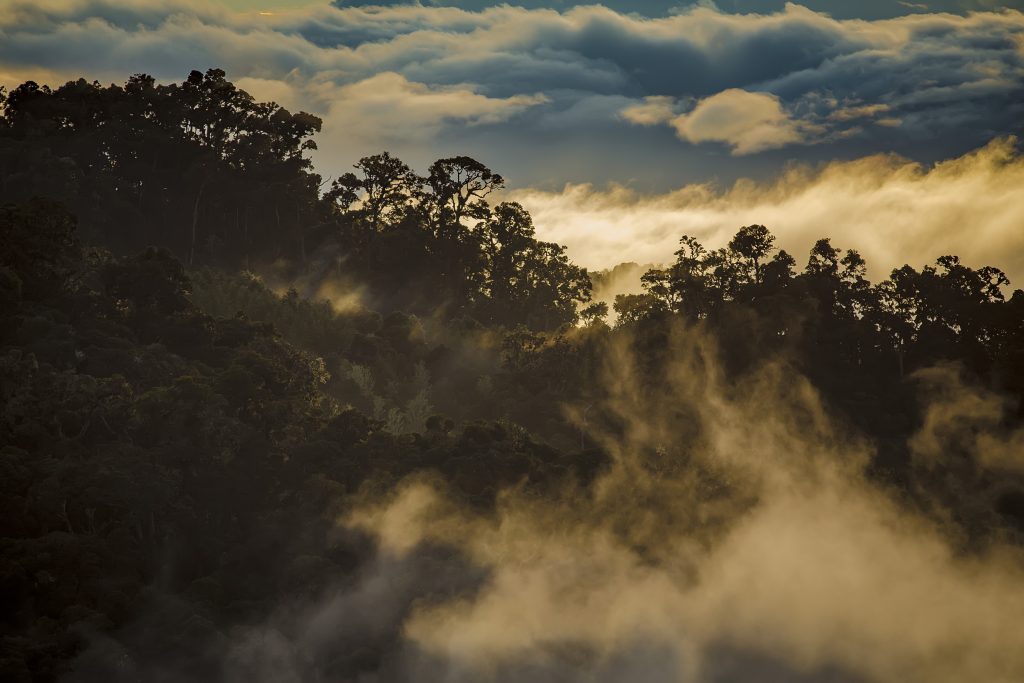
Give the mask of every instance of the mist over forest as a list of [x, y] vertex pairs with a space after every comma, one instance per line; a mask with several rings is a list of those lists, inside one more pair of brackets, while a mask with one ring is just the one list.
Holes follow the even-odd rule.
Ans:
[[[312, 166], [322, 119], [254, 98], [215, 67], [168, 83], [140, 73], [114, 86], [78, 79], [53, 87], [30, 81], [0, 93], [0, 675], [3, 681], [134, 682], [360, 682], [1009, 683], [1024, 680], [1024, 298], [1004, 271], [1022, 261], [1009, 242], [1004, 262], [977, 262], [939, 251], [923, 265], [876, 268], [851, 245], [848, 212], [839, 236], [824, 222], [807, 249], [797, 251], [764, 223], [739, 223], [714, 244], [680, 230], [662, 263], [627, 262], [599, 273], [581, 266], [566, 246], [542, 239], [525, 205], [510, 200], [502, 173], [469, 156], [451, 156], [414, 169], [388, 151], [344, 161], [352, 170], [330, 178]], [[1020, 142], [1000, 136], [981, 151], [1019, 168]]]

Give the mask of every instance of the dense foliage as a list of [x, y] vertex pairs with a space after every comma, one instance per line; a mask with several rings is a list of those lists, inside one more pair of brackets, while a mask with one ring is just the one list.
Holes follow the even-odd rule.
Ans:
[[774, 236], [762, 225], [742, 227], [726, 247], [709, 252], [693, 237], [682, 236], [675, 262], [665, 269], [650, 270], [642, 277], [646, 294], [617, 297], [614, 305], [621, 322], [649, 330], [658, 328], [660, 322], [675, 316], [710, 328], [720, 340], [726, 360], [737, 368], [747, 367], [768, 355], [783, 353], [851, 417], [876, 436], [886, 430], [884, 424], [905, 411], [907, 379], [915, 370], [953, 362], [987, 385], [1016, 397], [1024, 396], [1024, 292], [1016, 289], [1007, 301], [1003, 290], [1010, 282], [1001, 270], [987, 266], [974, 271], [954, 256], [942, 256], [919, 272], [908, 265], [893, 271], [890, 277], [873, 285], [866, 278], [866, 262], [855, 250], [841, 251], [824, 238], [814, 243], [802, 272], [795, 272], [796, 260], [785, 251], [774, 249]]
[[306, 152], [317, 148], [311, 138], [322, 122], [308, 113], [293, 114], [273, 103], [260, 103], [225, 79], [224, 71], [212, 69], [203, 74], [194, 70], [182, 84], [161, 85], [145, 74], [133, 76], [123, 87], [76, 80], [54, 90], [28, 81], [0, 99], [0, 202], [41, 194], [63, 201], [78, 218], [83, 239], [128, 254], [152, 244], [165, 246], [189, 267], [205, 264], [230, 268], [282, 266], [289, 276], [312, 269], [367, 288], [376, 308], [455, 317], [468, 315], [485, 324], [526, 324], [536, 329], [553, 329], [576, 320], [576, 303], [588, 301], [591, 287], [586, 271], [570, 263], [562, 246], [536, 240], [530, 216], [514, 202], [491, 208], [485, 198], [504, 184], [502, 177], [468, 156], [437, 160], [424, 178], [387, 152], [362, 159], [321, 194], [325, 182], [313, 172]]
[[[1012, 431], [1024, 418], [1024, 292], [1006, 297], [1007, 278], [996, 268], [971, 269], [950, 255], [919, 271], [907, 265], [872, 285], [861, 256], [820, 239], [801, 271], [764, 226], [743, 226], [727, 246], [713, 251], [684, 236], [674, 263], [643, 275], [645, 293], [615, 298], [616, 325], [606, 325], [607, 304], [590, 302], [591, 281], [557, 245], [536, 240], [529, 213], [515, 203], [487, 204], [504, 179], [467, 156], [439, 160], [424, 178], [387, 153], [367, 158], [325, 188], [305, 157], [320, 121], [254, 100], [213, 70], [170, 86], [136, 75], [123, 87], [74, 82], [52, 91], [29, 82], [7, 95], [0, 125], [0, 268], [0, 506], [0, 678], [7, 680], [91, 680], [218, 679], [219, 647], [234, 630], [262, 620], [282, 603], [310, 598], [356, 572], [369, 553], [367, 538], [338, 531], [335, 520], [356, 494], [387, 489], [410, 473], [432, 473], [463, 502], [487, 511], [501, 488], [516, 485], [538, 496], [587, 487], [610, 457], [563, 409], [571, 405], [608, 431], [621, 428], [603, 407], [601, 367], [613, 345], [631, 348], [648, 392], [658, 397], [673, 329], [687, 328], [715, 339], [728, 375], [739, 378], [771, 360], [809, 376], [832, 410], [876, 445], [872, 475], [910, 504], [954, 518], [969, 548], [1024, 532], [1024, 481], [1011, 472], [994, 479], [954, 453], [924, 473], [908, 457], [907, 442], [922, 421], [918, 370], [953, 367], [963, 381], [1005, 397], [1009, 409], [1000, 428]], [[346, 307], [265, 284], [283, 278], [314, 294], [330, 287], [367, 294]], [[349, 679], [374, 667], [380, 648], [330, 662], [329, 672]]]

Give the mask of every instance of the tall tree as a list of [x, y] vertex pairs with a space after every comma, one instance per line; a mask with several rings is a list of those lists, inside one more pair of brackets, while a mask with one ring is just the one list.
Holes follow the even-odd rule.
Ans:
[[439, 235], [445, 232], [458, 229], [464, 219], [483, 220], [489, 217], [489, 206], [485, 198], [504, 186], [504, 179], [476, 160], [466, 156], [438, 159], [430, 166], [427, 181], [432, 193], [431, 198], [435, 228]]
[[529, 213], [518, 203], [505, 202], [496, 206], [490, 219], [481, 223], [477, 228], [486, 262], [486, 269], [481, 307], [485, 320], [507, 325], [521, 320], [535, 329], [550, 329], [577, 322], [577, 305], [589, 301], [592, 286], [587, 272], [571, 263], [561, 245], [536, 240], [534, 227]]
[[763, 283], [763, 275], [764, 261], [773, 251], [775, 238], [764, 225], [751, 225], [742, 227], [730, 241], [728, 245], [729, 249], [740, 257], [744, 266], [743, 277], [745, 281], [759, 284]]

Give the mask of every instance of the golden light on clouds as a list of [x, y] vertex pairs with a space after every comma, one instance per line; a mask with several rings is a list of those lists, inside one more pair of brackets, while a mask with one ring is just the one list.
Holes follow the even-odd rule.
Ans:
[[767, 225], [778, 237], [778, 245], [796, 256], [800, 265], [814, 240], [828, 235], [838, 247], [858, 249], [866, 257], [872, 277], [885, 277], [890, 269], [909, 263], [917, 268], [943, 254], [955, 254], [974, 266], [989, 264], [1004, 269], [1016, 285], [1024, 285], [1024, 161], [1015, 138], [1001, 138], [978, 150], [928, 168], [894, 155], [876, 155], [852, 161], [836, 161], [819, 170], [804, 166], [792, 168], [771, 182], [741, 181], [726, 189], [709, 184], [688, 185], [668, 194], [646, 195], [618, 185], [603, 190], [589, 185], [568, 185], [559, 193], [530, 189], [514, 192], [512, 196], [531, 211], [541, 237], [568, 245], [572, 257], [591, 267], [606, 268], [628, 260], [643, 263], [668, 263], [681, 235], [689, 234], [714, 247], [723, 245], [740, 226], [756, 223]]
[[[964, 556], [955, 550], [940, 525], [900, 505], [862, 474], [871, 447], [838, 431], [811, 385], [785, 368], [771, 365], [736, 388], [724, 381], [712, 345], [693, 331], [675, 330], [666, 344], [672, 359], [661, 387], [644, 389], [627, 343], [611, 348], [606, 359], [607, 408], [621, 420], [622, 429], [599, 437], [615, 461], [590, 494], [570, 492], [553, 501], [506, 490], [492, 515], [453, 505], [431, 479], [412, 479], [386, 500], [374, 499], [343, 522], [376, 534], [386, 554], [402, 557], [420, 542], [452, 544], [489, 573], [480, 593], [416, 609], [402, 626], [405, 636], [444, 663], [451, 680], [519, 680], [516, 667], [552, 675], [550, 680], [718, 681], [716, 667], [735, 658], [745, 675], [723, 680], [764, 680], [756, 655], [781, 664], [790, 674], [767, 680], [815, 680], [818, 672], [831, 672], [824, 680], [887, 683], [962, 683], [969, 680], [1009, 683], [1024, 674], [1024, 634], [1016, 626], [1024, 609], [1024, 577], [1017, 548], [997, 544], [983, 555]], [[689, 452], [685, 467], [660, 469], [642, 463], [660, 451], [667, 460]], [[720, 492], [710, 494], [699, 472], [717, 472], [729, 482]], [[678, 407], [687, 406], [700, 428], [682, 428]], [[936, 435], [940, 449], [956, 436], [950, 431]]]
[[315, 160], [326, 167], [339, 164], [336, 150], [345, 150], [346, 158], [352, 160], [398, 146], [412, 147], [428, 142], [446, 123], [471, 127], [502, 122], [521, 112], [546, 102], [548, 98], [539, 93], [512, 95], [508, 97], [489, 97], [466, 85], [430, 86], [410, 80], [398, 73], [383, 72], [357, 82], [340, 85], [332, 80], [332, 73], [326, 72], [313, 79], [267, 79], [248, 77], [238, 79], [238, 85], [259, 99], [273, 100], [288, 108], [299, 109], [314, 103], [325, 119], [324, 131], [318, 137], [318, 146], [327, 151], [316, 155]]
[[[389, 0], [0, 0], [0, 86], [0, 176], [0, 302], [4, 420], [0, 420], [0, 509], [0, 592], [15, 608], [0, 626], [2, 680], [455, 683], [1024, 683], [1024, 292], [1000, 302], [1001, 267], [1020, 288], [1024, 279], [1024, 102], [1024, 12], [954, 12], [989, 0], [890, 3], [929, 13], [887, 19], [843, 19], [790, 2], [691, 0], [605, 4]], [[684, 234], [716, 253], [687, 242], [674, 266], [645, 279], [651, 296], [613, 298], [641, 290], [644, 270], [671, 262]]]
[[734, 155], [745, 155], [789, 145], [810, 143], [823, 132], [822, 128], [811, 123], [795, 120], [785, 111], [778, 97], [769, 93], [753, 92], [732, 88], [702, 100], [688, 113], [676, 114], [673, 98], [662, 96], [649, 97], [641, 104], [628, 107], [620, 113], [626, 121], [645, 126], [667, 124], [674, 128], [679, 138], [692, 143], [718, 142], [727, 144]]

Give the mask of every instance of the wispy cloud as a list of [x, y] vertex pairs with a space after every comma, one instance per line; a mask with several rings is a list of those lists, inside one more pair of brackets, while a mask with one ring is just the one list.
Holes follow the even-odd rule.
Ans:
[[325, 73], [311, 79], [289, 77], [283, 80], [246, 77], [238, 80], [238, 85], [258, 98], [276, 101], [287, 107], [302, 108], [312, 103], [319, 103], [316, 108], [330, 124], [320, 138], [320, 143], [332, 152], [342, 150], [353, 159], [385, 149], [417, 147], [432, 139], [447, 125], [470, 127], [504, 122], [524, 111], [548, 101], [543, 94], [513, 95], [509, 97], [489, 97], [476, 91], [472, 84], [432, 86], [412, 81], [395, 72], [382, 72], [353, 83], [340, 84]]
[[668, 358], [654, 387], [641, 381], [627, 343], [610, 348], [605, 359], [607, 398], [600, 407], [616, 417], [614, 433], [599, 437], [614, 463], [593, 489], [551, 502], [506, 490], [492, 514], [478, 514], [454, 503], [428, 481], [410, 481], [388, 500], [373, 500], [345, 521], [377, 536], [385, 557], [411, 557], [420, 543], [450, 545], [488, 574], [484, 584], [409, 612], [400, 632], [409, 646], [393, 679], [515, 681], [775, 681], [958, 683], [965, 680], [1012, 681], [1024, 674], [1024, 635], [1016, 627], [1024, 586], [1019, 549], [996, 542], [977, 554], [956, 551], [941, 524], [878, 488], [863, 472], [871, 447], [836, 427], [810, 383], [784, 368], [769, 364], [734, 387], [725, 382], [712, 345], [692, 331], [668, 334], [663, 348]]

